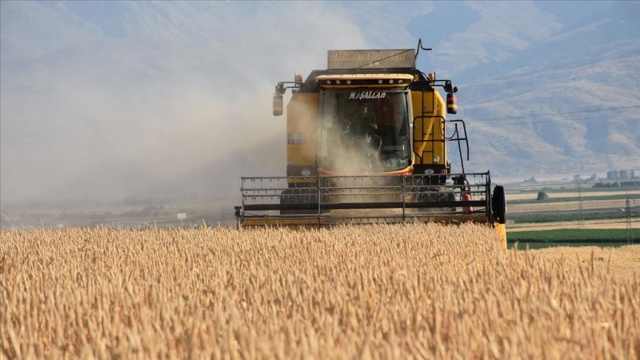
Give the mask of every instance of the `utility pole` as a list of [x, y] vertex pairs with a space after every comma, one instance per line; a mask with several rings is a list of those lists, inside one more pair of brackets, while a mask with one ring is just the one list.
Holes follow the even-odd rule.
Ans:
[[633, 243], [632, 233], [631, 222], [631, 200], [630, 198], [626, 198], [625, 203], [626, 220], [627, 238], [627, 242], [629, 243]]
[[578, 183], [579, 203], [579, 210], [580, 222], [581, 228], [584, 228], [584, 222], [583, 205], [582, 188], [580, 183]]

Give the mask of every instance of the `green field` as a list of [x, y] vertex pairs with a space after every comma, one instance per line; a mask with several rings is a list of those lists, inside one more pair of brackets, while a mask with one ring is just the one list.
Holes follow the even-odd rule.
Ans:
[[[508, 243], [521, 242], [535, 242], [558, 243], [574, 242], [587, 243], [615, 243], [626, 242], [628, 238], [628, 229], [558, 229], [556, 230], [522, 231], [508, 233]], [[640, 229], [631, 229], [631, 237], [635, 243], [640, 243]]]
[[[548, 214], [532, 216], [517, 216], [510, 217], [520, 223], [546, 223], [553, 222], [574, 221], [578, 221], [582, 220], [586, 221], [595, 220], [604, 220], [619, 219], [623, 221], [627, 218], [627, 214], [622, 211], [618, 213], [591, 213], [581, 214], [577, 213], [571, 214]], [[640, 214], [634, 211], [631, 215], [631, 219], [634, 220], [640, 219]]]

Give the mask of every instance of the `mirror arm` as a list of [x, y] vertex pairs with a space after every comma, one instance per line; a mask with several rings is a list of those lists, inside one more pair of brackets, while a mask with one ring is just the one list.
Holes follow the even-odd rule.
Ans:
[[275, 89], [275, 93], [279, 95], [284, 95], [286, 91], [286, 89], [299, 89], [300, 87], [300, 82], [280, 82], [276, 85]]
[[442, 87], [446, 93], [453, 94], [457, 92], [458, 91], [458, 87], [457, 86], [453, 86], [451, 81], [450, 80], [446, 80], [436, 79], [438, 80], [433, 80], [431, 81], [431, 85], [435, 87]]

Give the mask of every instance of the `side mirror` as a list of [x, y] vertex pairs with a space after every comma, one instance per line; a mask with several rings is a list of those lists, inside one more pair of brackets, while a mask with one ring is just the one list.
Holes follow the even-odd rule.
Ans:
[[276, 116], [281, 116], [283, 113], [283, 95], [275, 93], [273, 97], [273, 115]]

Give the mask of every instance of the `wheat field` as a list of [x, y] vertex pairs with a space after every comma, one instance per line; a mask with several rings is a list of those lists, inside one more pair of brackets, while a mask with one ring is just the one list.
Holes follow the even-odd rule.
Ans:
[[[595, 261], [577, 262], [541, 256], [534, 251], [504, 250], [493, 231], [481, 225], [446, 226], [431, 224], [383, 225], [313, 230], [265, 229], [239, 231], [228, 229], [153, 229], [140, 231], [120, 229], [61, 229], [0, 232], [0, 358], [100, 358], [326, 359], [433, 358], [459, 359], [490, 358], [567, 359], [573, 358], [634, 359], [640, 358], [640, 273], [622, 277], [593, 266]], [[630, 249], [640, 260], [638, 245]]]

